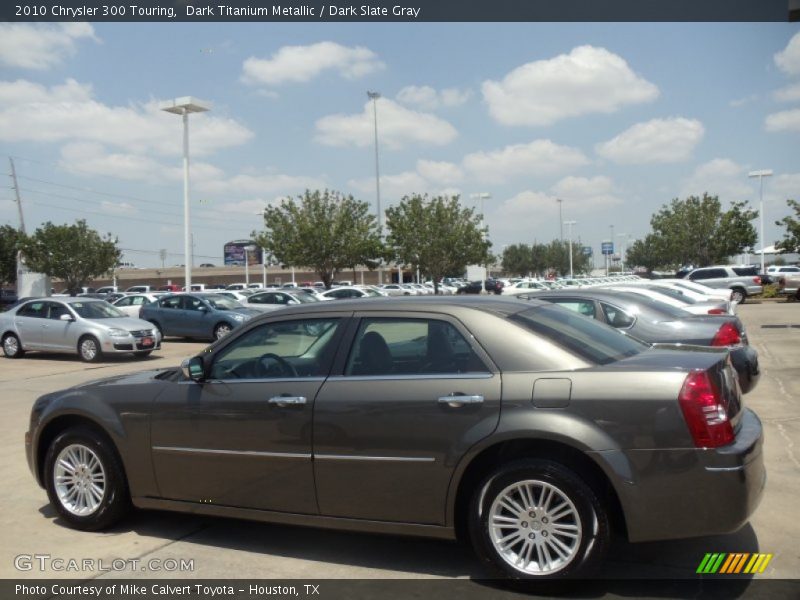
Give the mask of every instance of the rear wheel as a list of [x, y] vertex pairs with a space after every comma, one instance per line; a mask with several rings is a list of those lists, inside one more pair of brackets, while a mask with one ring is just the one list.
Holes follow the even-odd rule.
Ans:
[[106, 528], [118, 521], [128, 510], [130, 503], [127, 485], [121, 461], [110, 443], [102, 436], [90, 429], [72, 428], [58, 435], [48, 449], [45, 459], [45, 483], [50, 501], [63, 519], [72, 527], [85, 530], [97, 530]]
[[473, 546], [479, 558], [497, 575], [516, 580], [543, 581], [584, 575], [599, 561], [608, 543], [610, 527], [608, 516], [598, 496], [576, 473], [559, 463], [550, 460], [528, 459], [504, 465], [491, 474], [475, 492], [470, 509], [469, 528]]
[[18, 337], [13, 333], [9, 333], [4, 336], [2, 341], [4, 355], [8, 358], [21, 358], [24, 356], [25, 352]]
[[102, 352], [99, 341], [94, 336], [83, 336], [78, 343], [78, 353], [81, 359], [85, 362], [99, 362], [102, 358]]
[[733, 288], [732, 290], [731, 301], [735, 302], [739, 304], [744, 304], [747, 296], [745, 290], [738, 288]]

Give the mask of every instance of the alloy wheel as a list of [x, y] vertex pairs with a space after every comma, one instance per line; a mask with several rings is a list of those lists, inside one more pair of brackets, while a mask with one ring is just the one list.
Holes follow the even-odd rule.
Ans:
[[102, 463], [96, 453], [87, 446], [80, 444], [73, 444], [64, 448], [59, 454], [56, 460], [53, 474], [55, 491], [59, 501], [65, 510], [77, 516], [87, 516], [96, 512], [101, 504], [106, 492], [106, 475]]

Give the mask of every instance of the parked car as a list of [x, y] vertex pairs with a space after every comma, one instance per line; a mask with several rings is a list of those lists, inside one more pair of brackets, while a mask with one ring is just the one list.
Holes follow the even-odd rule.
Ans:
[[713, 298], [718, 298], [722, 300], [732, 301], [732, 291], [728, 288], [713, 288], [696, 281], [690, 281], [686, 279], [670, 278], [664, 279], [642, 280], [640, 281], [646, 281], [652, 285], [661, 285], [674, 286], [679, 288], [691, 290]]
[[220, 339], [252, 317], [259, 314], [255, 309], [245, 307], [230, 298], [217, 294], [180, 293], [163, 296], [153, 303], [142, 306], [141, 317], [151, 323], [165, 336], [177, 336], [204, 339]]
[[504, 287], [504, 282], [498, 279], [491, 278], [487, 278], [484, 283], [484, 288], [487, 293], [502, 294]]
[[135, 285], [137, 286], [132, 286], [126, 289], [124, 293], [150, 293], [156, 291], [155, 286], [145, 285]]
[[12, 306], [17, 303], [18, 299], [16, 290], [12, 289], [0, 289], [0, 311], [8, 307]]
[[628, 285], [615, 284], [608, 286], [609, 289], [629, 292], [648, 296], [652, 298], [695, 315], [711, 315], [734, 314], [732, 303], [728, 301], [708, 299], [702, 300], [695, 300], [682, 292], [674, 289], [644, 284], [632, 284]]
[[767, 274], [775, 276], [785, 273], [800, 273], [800, 266], [782, 265], [774, 265], [767, 268]]
[[549, 290], [551, 288], [543, 282], [530, 280], [523, 280], [512, 284], [512, 286], [504, 287], [502, 291], [503, 295], [511, 296], [512, 295], [527, 294], [532, 292]]
[[794, 296], [798, 300], [800, 300], [800, 273], [781, 273], [778, 279], [779, 294], [790, 296]]
[[748, 266], [722, 266], [705, 267], [691, 270], [685, 277], [691, 281], [696, 281], [708, 286], [718, 288], [730, 288], [732, 292], [732, 300], [740, 304], [744, 303], [749, 295], [759, 294], [763, 292], [762, 280], [756, 268]]
[[456, 294], [460, 295], [465, 294], [480, 294], [483, 289], [483, 283], [480, 281], [474, 281], [470, 282], [462, 282], [456, 290]]
[[363, 288], [351, 286], [343, 286], [324, 291], [320, 295], [325, 298], [339, 300], [345, 299], [368, 298], [378, 298], [385, 297], [387, 296], [369, 288]]
[[408, 289], [401, 285], [403, 284], [391, 283], [380, 286], [383, 291], [389, 296], [409, 296], [416, 295], [416, 291]]
[[294, 289], [282, 289], [278, 290], [270, 290], [258, 292], [248, 297], [244, 305], [250, 308], [263, 312], [276, 310], [287, 306], [319, 302], [321, 300], [314, 294], [310, 294]]
[[118, 287], [113, 285], [111, 286], [105, 286], [101, 287], [96, 290], [96, 293], [102, 294], [106, 294], [115, 293], [119, 291]]
[[132, 294], [126, 295], [116, 300], [113, 304], [116, 308], [124, 313], [129, 317], [140, 318], [140, 314], [142, 306], [154, 302], [158, 299], [159, 295], [151, 293], [149, 294]]
[[212, 268], [216, 266], [212, 263], [202, 263], [198, 266], [201, 268]]
[[0, 315], [0, 336], [6, 358], [20, 358], [30, 351], [39, 351], [76, 354], [85, 362], [98, 362], [107, 354], [132, 353], [138, 357], [144, 357], [160, 347], [161, 335], [148, 322], [129, 317], [103, 300], [75, 297], [41, 298], [29, 300]]
[[[757, 351], [749, 344], [744, 325], [738, 317], [727, 315], [694, 315], [644, 295], [602, 288], [583, 288], [535, 293], [527, 297], [551, 302], [607, 324], [647, 343], [687, 344], [729, 348], [732, 362], [737, 372], [741, 389], [745, 393], [754, 389], [760, 377], [760, 370]], [[526, 296], [516, 296], [522, 300]]]
[[225, 289], [230, 290], [240, 290], [247, 289], [248, 285], [243, 282], [239, 282], [241, 283], [234, 283], [227, 285]]
[[157, 288], [157, 291], [162, 292], [170, 292], [174, 293], [182, 291], [182, 286], [175, 284], [165, 284]]
[[765, 484], [762, 425], [753, 410], [744, 407], [726, 349], [652, 347], [603, 324], [544, 302], [494, 298], [361, 300], [294, 306], [252, 321], [176, 368], [125, 375], [42, 396], [34, 402], [24, 447], [31, 471], [63, 523], [82, 530], [102, 530], [117, 524], [129, 507], [451, 539], [462, 532], [484, 564], [500, 577], [538, 581], [582, 576], [599, 562], [614, 530], [636, 542], [731, 533], [742, 527], [758, 506]]

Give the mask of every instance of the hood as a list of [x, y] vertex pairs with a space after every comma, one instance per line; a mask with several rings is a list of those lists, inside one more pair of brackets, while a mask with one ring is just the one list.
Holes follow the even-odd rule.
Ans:
[[93, 323], [110, 329], [113, 328], [122, 329], [127, 331], [150, 330], [154, 329], [153, 324], [142, 319], [130, 317], [125, 317], [123, 318], [95, 319], [86, 319]]
[[156, 380], [158, 376], [168, 372], [174, 371], [174, 368], [162, 368], [108, 377], [94, 380], [74, 386], [72, 389], [91, 388], [118, 385], [133, 385], [146, 383]]

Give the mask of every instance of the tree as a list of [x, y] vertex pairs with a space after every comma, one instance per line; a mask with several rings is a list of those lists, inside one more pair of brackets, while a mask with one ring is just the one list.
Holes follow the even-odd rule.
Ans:
[[632, 266], [645, 267], [649, 273], [664, 265], [662, 257], [663, 255], [659, 245], [660, 238], [652, 233], [646, 236], [644, 240], [637, 240], [626, 250], [626, 261], [627, 265]]
[[800, 202], [789, 198], [786, 203], [789, 208], [794, 210], [795, 216], [788, 215], [779, 221], [774, 222], [777, 225], [783, 225], [786, 229], [783, 239], [775, 244], [776, 249], [786, 252], [800, 253]]
[[48, 222], [39, 228], [22, 244], [27, 266], [34, 271], [43, 273], [63, 280], [70, 295], [75, 295], [80, 292], [85, 283], [96, 277], [101, 276], [114, 268], [119, 260], [121, 252], [117, 246], [118, 240], [109, 234], [103, 239], [98, 232], [88, 228], [85, 220], [79, 220], [73, 225], [58, 225]]
[[[570, 272], [569, 263], [570, 259], [569, 242], [557, 240], [553, 240], [551, 243], [544, 247], [544, 253], [546, 268], [550, 268], [562, 275], [566, 275]], [[582, 244], [573, 242], [572, 247], [572, 251], [573, 273], [586, 273], [590, 271], [592, 266], [592, 261], [590, 256], [583, 254]]]
[[307, 190], [301, 197], [283, 199], [279, 205], [267, 207], [264, 212], [265, 231], [256, 235], [256, 244], [262, 247], [281, 263], [289, 265], [312, 267], [329, 290], [334, 276], [340, 270], [362, 264], [373, 268], [385, 253], [375, 216], [370, 214], [369, 204], [334, 191]]
[[661, 266], [677, 266], [691, 264], [702, 266], [723, 262], [729, 257], [741, 253], [747, 248], [753, 246], [757, 239], [756, 231], [751, 221], [758, 216], [758, 212], [749, 208], [747, 202], [733, 202], [730, 209], [723, 211], [718, 197], [704, 194], [702, 198], [691, 196], [684, 200], [674, 199], [670, 205], [664, 205], [661, 210], [652, 216], [651, 221], [654, 236], [651, 240], [661, 253]]
[[0, 283], [7, 282], [5, 283], [14, 284], [17, 278], [17, 255], [26, 237], [21, 231], [8, 225], [4, 225], [0, 227]]
[[532, 271], [532, 248], [525, 244], [513, 244], [504, 249], [502, 257], [502, 263], [503, 271], [507, 274], [521, 276], [525, 276]]
[[485, 238], [486, 230], [481, 227], [481, 218], [475, 215], [473, 209], [461, 207], [458, 196], [439, 196], [432, 198], [415, 194], [403, 198], [399, 205], [390, 207], [386, 212], [386, 222], [389, 233], [387, 243], [393, 250], [397, 261], [418, 269], [432, 279], [437, 294], [439, 280], [446, 275], [461, 272], [470, 264], [483, 264], [488, 262], [490, 244]]

